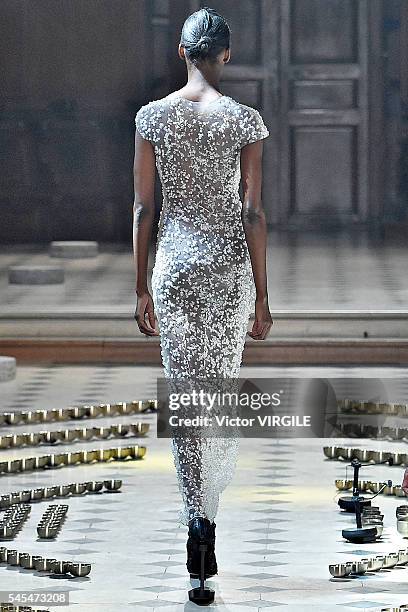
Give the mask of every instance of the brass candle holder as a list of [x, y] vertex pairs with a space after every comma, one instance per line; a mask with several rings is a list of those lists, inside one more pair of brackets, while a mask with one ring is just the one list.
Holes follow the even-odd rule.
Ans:
[[85, 495], [89, 493], [100, 493], [106, 491], [118, 491], [122, 486], [122, 480], [116, 478], [115, 480], [95, 481], [88, 481], [81, 483], [72, 483], [60, 485], [54, 485], [50, 487], [46, 487], [29, 490], [24, 490], [3, 495], [0, 498], [0, 510], [7, 509], [16, 504], [27, 503], [31, 503], [61, 497], [67, 497], [76, 494]]
[[372, 572], [380, 571], [382, 569], [391, 569], [397, 566], [404, 566], [408, 564], [408, 549], [401, 549], [401, 550], [383, 555], [378, 555], [372, 558], [363, 558], [356, 562], [355, 561], [338, 564], [329, 565], [329, 572], [333, 578], [344, 578], [350, 575], [360, 575], [366, 573], [367, 571]]
[[32, 569], [43, 572], [71, 574], [75, 577], [86, 577], [91, 571], [91, 564], [87, 563], [71, 561], [62, 561], [52, 558], [45, 558], [39, 555], [31, 555], [28, 553], [18, 551], [14, 549], [8, 549], [4, 547], [0, 547], [0, 564], [4, 564], [18, 566], [27, 570]]
[[72, 444], [72, 443], [95, 440], [99, 440], [130, 437], [138, 437], [145, 436], [151, 426], [147, 423], [137, 422], [126, 425], [118, 424], [113, 424], [109, 426], [70, 429], [49, 431], [47, 430], [34, 433], [9, 434], [0, 436], [0, 450], [5, 450], [13, 448], [29, 447], [45, 445]]
[[75, 420], [82, 420], [115, 416], [123, 416], [141, 413], [157, 412], [158, 408], [158, 402], [155, 398], [145, 400], [135, 400], [127, 402], [120, 402], [114, 403], [76, 406], [58, 409], [27, 411], [9, 412], [0, 414], [0, 427], [5, 427], [11, 425], [16, 425], [45, 423]]
[[75, 453], [61, 453], [44, 455], [31, 458], [17, 459], [6, 461], [0, 461], [0, 475], [30, 471], [35, 471], [40, 469], [59, 468], [72, 465], [79, 465], [94, 462], [105, 462], [121, 460], [138, 460], [144, 457], [147, 449], [143, 446], [136, 445], [128, 447], [116, 447], [104, 449], [96, 449], [88, 451], [80, 451], [79, 454]]

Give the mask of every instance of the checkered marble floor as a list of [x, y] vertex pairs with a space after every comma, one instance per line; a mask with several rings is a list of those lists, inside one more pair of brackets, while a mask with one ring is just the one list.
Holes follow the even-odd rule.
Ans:
[[[215, 589], [216, 599], [211, 608], [247, 612], [269, 609], [322, 612], [373, 610], [408, 603], [408, 567], [341, 581], [331, 579], [327, 565], [393, 551], [408, 545], [396, 531], [395, 507], [402, 502], [394, 498], [379, 497], [378, 502], [385, 515], [382, 543], [357, 546], [342, 541], [341, 529], [352, 524], [352, 517], [337, 510], [334, 479], [345, 477], [345, 464], [323, 459], [323, 440], [302, 440], [242, 439], [240, 455], [234, 479], [224, 493], [216, 520], [217, 538], [216, 546], [219, 574], [206, 582]], [[186, 527], [178, 523], [179, 494], [168, 440], [156, 439], [154, 414], [142, 417], [151, 424], [150, 434], [141, 442], [149, 449], [141, 461], [80, 466], [0, 477], [1, 493], [54, 484], [121, 477], [123, 484], [121, 492], [68, 498], [60, 503], [70, 504], [66, 520], [56, 541], [37, 541], [36, 525], [48, 502], [34, 503], [28, 520], [13, 542], [5, 542], [6, 547], [59, 559], [91, 562], [94, 568], [88, 577], [70, 579], [4, 565], [0, 565], [0, 590], [69, 591], [71, 611], [76, 612], [103, 612], [164, 610], [170, 612], [199, 609], [188, 600], [187, 591], [199, 582], [189, 580], [185, 565]], [[160, 368], [107, 366], [62, 366], [38, 367], [18, 366], [17, 379], [0, 385], [0, 411], [64, 407], [75, 404], [123, 401], [155, 396], [156, 377], [161, 375]], [[401, 388], [406, 390], [407, 370], [396, 368], [242, 368], [242, 376], [355, 377], [401, 378]], [[375, 466], [366, 479], [391, 478], [399, 484], [403, 468]], [[0, 452], [0, 458], [42, 455], [57, 447], [41, 447]], [[127, 444], [123, 441], [108, 440], [101, 442], [78, 443], [75, 447], [90, 448]], [[134, 422], [135, 416], [84, 421], [84, 426], [114, 422]], [[353, 440], [352, 446], [389, 448], [393, 443]], [[343, 440], [331, 440], [331, 444], [348, 444]], [[61, 425], [50, 424], [47, 428], [61, 429]], [[28, 428], [16, 427], [9, 431], [22, 431]]]
[[[334, 309], [341, 310], [406, 309], [408, 301], [406, 258], [406, 245], [400, 241], [373, 239], [365, 234], [346, 233], [323, 236], [310, 233], [288, 233], [273, 230], [269, 233], [267, 258], [270, 306], [272, 310]], [[63, 312], [130, 312], [134, 306], [134, 268], [131, 244], [103, 244], [99, 244], [99, 254], [96, 258], [72, 260], [49, 257], [47, 245], [0, 245], [0, 293], [2, 297], [0, 312], [36, 312], [40, 311]], [[8, 284], [8, 266], [26, 264], [61, 264], [65, 271], [65, 283], [58, 285], [41, 286]], [[154, 247], [152, 243], [150, 267], [154, 259]]]

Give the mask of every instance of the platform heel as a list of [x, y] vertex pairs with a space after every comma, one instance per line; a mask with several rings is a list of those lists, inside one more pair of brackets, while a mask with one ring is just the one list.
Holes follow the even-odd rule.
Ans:
[[[189, 524], [189, 536], [187, 544], [188, 557], [187, 566], [191, 578], [199, 577], [200, 581], [200, 587], [189, 590], [189, 600], [199, 605], [207, 605], [213, 602], [215, 594], [213, 590], [205, 587], [205, 579], [213, 574], [208, 570], [214, 570], [214, 566], [209, 567], [209, 561], [213, 556], [212, 566], [215, 560], [214, 549], [214, 529], [209, 520], [203, 517], [195, 517]], [[217, 567], [213, 573], [217, 573]]]

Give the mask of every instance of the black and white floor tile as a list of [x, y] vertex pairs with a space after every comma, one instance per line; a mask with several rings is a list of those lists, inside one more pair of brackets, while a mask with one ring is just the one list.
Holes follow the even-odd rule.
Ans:
[[[385, 514], [384, 537], [379, 544], [359, 546], [344, 543], [340, 531], [352, 518], [338, 513], [335, 496], [334, 480], [345, 476], [345, 464], [323, 460], [323, 440], [302, 440], [242, 439], [238, 464], [233, 481], [224, 493], [217, 519], [217, 557], [220, 574], [206, 581], [216, 590], [216, 599], [211, 608], [241, 612], [253, 612], [264, 609], [323, 612], [374, 610], [408, 603], [408, 567], [341, 581], [331, 580], [327, 565], [405, 548], [408, 544], [396, 531], [395, 514], [396, 498], [381, 497], [378, 502]], [[180, 499], [168, 440], [156, 439], [154, 415], [143, 415], [151, 425], [150, 435], [139, 441], [149, 449], [142, 461], [82, 466], [0, 477], [1, 493], [59, 483], [118, 478], [124, 480], [121, 492], [69, 498], [67, 518], [56, 541], [37, 541], [36, 525], [45, 508], [45, 501], [34, 504], [28, 521], [12, 542], [5, 543], [6, 547], [61, 559], [92, 562], [92, 573], [84, 579], [64, 578], [0, 565], [1, 590], [68, 590], [70, 597], [69, 611], [78, 612], [115, 612], [127, 610], [178, 612], [199, 609], [188, 601], [187, 591], [199, 582], [189, 580], [185, 565], [186, 528], [177, 522]], [[18, 367], [16, 380], [1, 384], [0, 411], [63, 407], [83, 403], [122, 401], [156, 396], [156, 376], [161, 376], [160, 368], [105, 366]], [[407, 371], [399, 368], [266, 368], [243, 368], [242, 375], [271, 376], [295, 376], [406, 378]], [[397, 482], [401, 479], [403, 468], [376, 466], [370, 476], [376, 480], [391, 478]], [[2, 459], [51, 452], [50, 446], [0, 452]], [[81, 443], [81, 448], [114, 445], [108, 441]], [[121, 422], [133, 421], [136, 417], [121, 417]], [[105, 419], [97, 419], [102, 426]]]

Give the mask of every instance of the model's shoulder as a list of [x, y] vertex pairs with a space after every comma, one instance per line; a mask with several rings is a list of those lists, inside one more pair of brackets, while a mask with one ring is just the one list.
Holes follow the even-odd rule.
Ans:
[[259, 122], [261, 118], [260, 114], [258, 110], [235, 99], [225, 95], [225, 104], [228, 108], [233, 116], [241, 123]]
[[260, 112], [256, 108], [242, 103], [240, 104], [239, 117], [240, 121], [239, 122], [242, 134], [242, 139], [241, 146], [251, 143], [269, 136], [269, 131]]
[[259, 111], [255, 108], [251, 106], [244, 104], [245, 103], [236, 102], [238, 110], [241, 114], [242, 115], [249, 118], [250, 117], [256, 117], [260, 116], [260, 115]]
[[160, 119], [163, 113], [162, 112], [165, 107], [160, 99], [149, 101], [140, 107], [137, 112], [135, 116], [136, 125], [140, 126], [144, 122], [152, 122], [157, 119]]
[[151, 100], [140, 107], [135, 116], [135, 121], [137, 129], [144, 139], [156, 143], [159, 137], [160, 131], [164, 115], [163, 110], [163, 105], [159, 104], [161, 100]]

